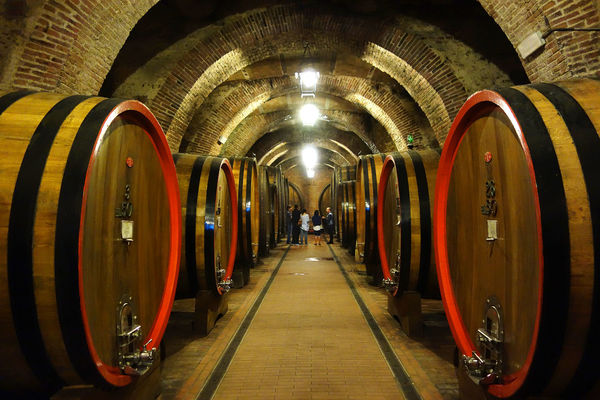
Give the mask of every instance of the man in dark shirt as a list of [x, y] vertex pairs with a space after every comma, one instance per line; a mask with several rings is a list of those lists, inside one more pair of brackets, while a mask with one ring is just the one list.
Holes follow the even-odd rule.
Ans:
[[299, 244], [299, 240], [300, 226], [299, 227], [298, 222], [300, 219], [300, 211], [298, 207], [298, 205], [294, 205], [294, 208], [292, 212], [292, 216], [293, 236], [293, 244], [297, 245]]
[[329, 236], [329, 244], [333, 244], [334, 228], [334, 217], [330, 207], [327, 207], [326, 210], [327, 214], [325, 223], [325, 227]]
[[289, 244], [292, 242], [293, 226], [292, 215], [292, 211], [293, 209], [291, 205], [288, 205], [287, 213], [286, 217], [287, 235], [287, 244]]

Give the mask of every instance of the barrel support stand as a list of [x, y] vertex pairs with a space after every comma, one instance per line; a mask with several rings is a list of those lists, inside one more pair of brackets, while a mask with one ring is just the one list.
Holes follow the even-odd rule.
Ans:
[[393, 296], [388, 293], [388, 312], [399, 320], [402, 330], [410, 337], [423, 337], [423, 323], [421, 307], [421, 297], [418, 292], [410, 291], [406, 291], [399, 296]]
[[[162, 367], [160, 358], [151, 368], [151, 370], [142, 376], [134, 378], [134, 382], [129, 385], [122, 388], [106, 390], [89, 385], [66, 386], [50, 397], [51, 400], [105, 400], [110, 398], [112, 400], [126, 400], [155, 399], [161, 394], [161, 377]], [[162, 353], [157, 350], [157, 354]]]
[[196, 296], [194, 325], [194, 331], [203, 336], [208, 335], [215, 325], [217, 319], [228, 311], [228, 294], [217, 295], [212, 291], [204, 290], [200, 290]]
[[244, 269], [247, 268], [243, 265], [236, 265], [234, 268], [232, 275], [233, 284], [233, 288], [240, 289], [238, 288], [243, 288], [247, 283], [245, 276], [246, 275]]

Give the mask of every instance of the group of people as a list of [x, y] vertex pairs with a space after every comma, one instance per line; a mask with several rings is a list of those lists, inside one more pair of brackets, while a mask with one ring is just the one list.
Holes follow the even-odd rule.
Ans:
[[312, 224], [314, 235], [314, 245], [321, 245], [321, 233], [324, 229], [329, 236], [329, 244], [333, 243], [334, 227], [334, 217], [329, 206], [326, 210], [327, 216], [321, 216], [319, 210], [315, 210], [311, 218], [306, 209], [299, 210], [298, 205], [291, 206], [288, 206], [286, 219], [288, 231], [287, 244], [299, 245], [303, 244], [308, 245], [308, 233], [310, 229], [310, 224]]

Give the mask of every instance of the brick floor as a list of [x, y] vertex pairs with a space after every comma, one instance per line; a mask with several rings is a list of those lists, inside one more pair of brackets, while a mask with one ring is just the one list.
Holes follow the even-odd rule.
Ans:
[[[214, 399], [399, 399], [403, 396], [340, 270], [327, 246], [291, 248], [252, 322], [215, 394]], [[199, 338], [190, 331], [193, 302], [183, 300], [176, 303], [165, 337], [167, 358], [163, 364], [162, 400], [179, 399], [195, 399], [254, 301], [281, 257], [283, 250], [280, 246], [266, 258], [263, 265], [251, 271], [251, 283], [242, 289], [232, 290], [229, 300], [229, 310], [207, 337]], [[338, 245], [334, 250], [367, 306], [386, 337], [420, 395], [425, 399], [442, 399], [453, 400], [459, 398], [452, 360], [454, 345], [439, 301], [423, 300], [425, 338], [415, 340], [407, 337], [386, 310], [386, 295], [384, 290], [367, 284], [364, 272]], [[313, 256], [319, 261], [306, 261]]]
[[[237, 399], [402, 399], [402, 394], [355, 300], [336, 263], [332, 260], [321, 260], [332, 256], [326, 246], [317, 247], [312, 245], [307, 248], [292, 248], [288, 254], [253, 321], [215, 395], [214, 400]], [[310, 257], [320, 258], [320, 261], [306, 261]]]

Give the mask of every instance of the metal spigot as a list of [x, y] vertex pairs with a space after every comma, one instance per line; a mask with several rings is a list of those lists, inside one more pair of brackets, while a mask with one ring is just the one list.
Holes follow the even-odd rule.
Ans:
[[228, 292], [231, 288], [233, 285], [233, 281], [232, 279], [229, 279], [225, 280], [221, 280], [218, 284], [218, 285], [224, 292]]
[[154, 362], [157, 349], [153, 347], [148, 351], [147, 346], [151, 343], [153, 339], [150, 339], [147, 343], [143, 345], [143, 350], [138, 350], [133, 353], [125, 354], [120, 361], [119, 364], [123, 372], [128, 375], [139, 376], [143, 375], [149, 371]]

